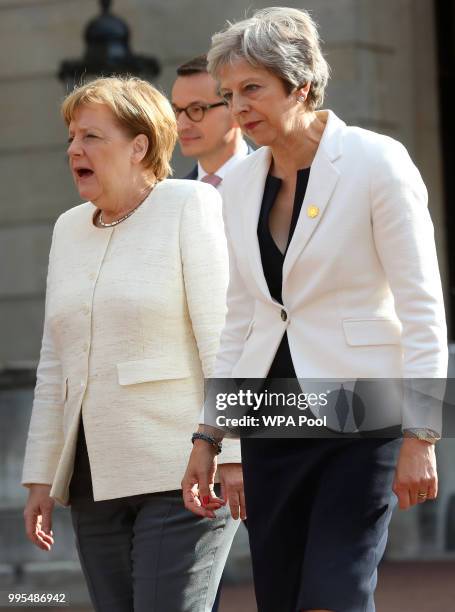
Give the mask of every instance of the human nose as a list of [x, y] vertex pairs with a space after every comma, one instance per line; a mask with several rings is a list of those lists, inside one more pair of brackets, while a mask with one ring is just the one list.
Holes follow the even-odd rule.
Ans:
[[243, 111], [248, 110], [247, 102], [243, 95], [240, 93], [233, 92], [231, 98], [229, 106], [232, 113], [236, 116], [240, 115]]
[[192, 127], [193, 123], [191, 120], [187, 115], [185, 111], [181, 110], [178, 115], [177, 118], [177, 128], [180, 130], [190, 127]]
[[82, 148], [80, 140], [74, 137], [70, 140], [68, 145], [67, 150], [68, 157], [71, 157], [82, 154]]

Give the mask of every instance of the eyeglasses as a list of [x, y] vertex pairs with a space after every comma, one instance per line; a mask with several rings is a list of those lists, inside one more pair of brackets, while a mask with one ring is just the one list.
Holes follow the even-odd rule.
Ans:
[[227, 106], [226, 101], [222, 101], [217, 103], [211, 104], [203, 104], [193, 103], [184, 108], [180, 108], [173, 104], [173, 109], [177, 119], [181, 112], [185, 112], [186, 116], [193, 122], [201, 122], [205, 115], [206, 111], [221, 106]]

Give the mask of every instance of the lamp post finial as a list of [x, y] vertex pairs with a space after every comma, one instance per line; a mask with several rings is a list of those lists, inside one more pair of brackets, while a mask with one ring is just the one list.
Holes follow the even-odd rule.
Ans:
[[111, 4], [111, 0], [101, 0], [100, 3], [101, 3], [102, 11], [103, 13], [107, 13], [109, 11]]
[[112, 0], [99, 0], [100, 14], [89, 21], [84, 30], [85, 47], [82, 59], [68, 59], [61, 62], [58, 74], [58, 78], [64, 82], [69, 90], [78, 84], [100, 76], [123, 75], [135, 75], [147, 80], [151, 80], [160, 73], [160, 66], [158, 61], [155, 57], [138, 55], [132, 52], [129, 43], [130, 31], [126, 22], [110, 12]]

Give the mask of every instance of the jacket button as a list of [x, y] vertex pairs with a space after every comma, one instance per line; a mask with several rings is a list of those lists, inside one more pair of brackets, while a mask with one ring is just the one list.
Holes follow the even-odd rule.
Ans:
[[286, 321], [287, 319], [287, 314], [285, 310], [283, 308], [281, 311], [281, 317], [282, 321]]

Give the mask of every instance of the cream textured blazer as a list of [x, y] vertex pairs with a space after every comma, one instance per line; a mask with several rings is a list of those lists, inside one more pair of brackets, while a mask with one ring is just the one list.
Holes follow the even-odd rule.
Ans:
[[[191, 448], [190, 435], [197, 425], [199, 410], [203, 400], [203, 377], [211, 374], [225, 316], [225, 294], [228, 278], [228, 261], [219, 194], [213, 187], [196, 181], [166, 180], [159, 184], [130, 218], [113, 228], [97, 228], [92, 223], [95, 207], [90, 202], [79, 205], [63, 214], [55, 225], [49, 262], [44, 333], [23, 473], [23, 484], [38, 483], [52, 484], [51, 496], [67, 505], [69, 484], [72, 474], [79, 421], [82, 412], [93, 483], [94, 499], [100, 500], [179, 488]], [[238, 441], [227, 441], [220, 462], [241, 461]]]
[[[355, 127], [349, 127], [330, 111], [320, 111], [328, 116], [325, 130], [312, 165], [303, 206], [283, 266], [283, 306], [271, 298], [263, 272], [257, 236], [258, 220], [266, 177], [271, 164], [271, 150], [266, 147], [259, 149], [237, 165], [223, 182], [222, 191], [230, 260], [230, 279], [227, 297], [228, 312], [215, 368], [215, 377], [266, 377], [283, 335], [286, 330], [295, 370], [299, 378], [385, 378], [446, 377], [448, 357], [444, 308], [432, 224], [427, 207], [427, 192], [419, 173], [402, 145], [388, 137]], [[403, 408], [403, 426], [417, 424], [411, 406]]]

